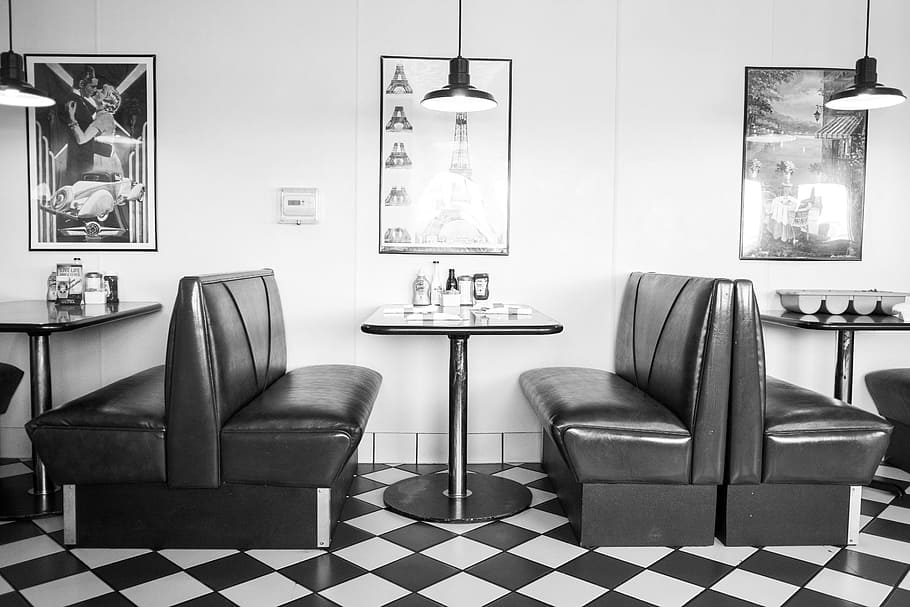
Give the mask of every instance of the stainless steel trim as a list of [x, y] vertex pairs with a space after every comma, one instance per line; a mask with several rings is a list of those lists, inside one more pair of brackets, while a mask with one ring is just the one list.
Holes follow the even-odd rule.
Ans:
[[322, 547], [328, 547], [330, 543], [331, 521], [331, 488], [317, 488], [316, 503], [316, 526], [317, 546]]
[[63, 491], [63, 511], [64, 533], [64, 545], [75, 545], [77, 540], [76, 517], [76, 487], [72, 484], [65, 484], [62, 489]]
[[850, 486], [848, 525], [847, 536], [847, 545], [856, 545], [858, 542], [858, 537], [860, 529], [861, 502], [862, 494], [862, 486]]

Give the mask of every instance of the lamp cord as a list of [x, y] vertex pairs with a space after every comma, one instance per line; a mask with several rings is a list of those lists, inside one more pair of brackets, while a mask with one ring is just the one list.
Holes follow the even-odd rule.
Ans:
[[866, 30], [865, 33], [865, 56], [868, 57], [869, 55], [868, 51], [869, 45], [869, 32], [870, 14], [871, 0], [867, 0]]
[[8, 0], [8, 16], [9, 38], [9, 51], [12, 52], [13, 45], [12, 44], [12, 19], [11, 4], [12, 0]]
[[458, 56], [461, 57], [461, 0], [458, 0]]

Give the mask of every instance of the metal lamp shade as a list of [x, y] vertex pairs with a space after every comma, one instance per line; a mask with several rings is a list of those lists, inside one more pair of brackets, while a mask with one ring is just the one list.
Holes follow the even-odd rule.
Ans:
[[825, 104], [827, 108], [838, 110], [860, 110], [877, 109], [896, 105], [905, 101], [906, 97], [900, 89], [884, 86], [877, 82], [877, 60], [873, 57], [865, 56], [856, 62], [856, 71], [853, 85], [834, 94]]
[[11, 51], [0, 53], [0, 105], [23, 107], [45, 107], [54, 105], [55, 101], [44, 92], [34, 87], [26, 80], [23, 57]]
[[497, 102], [492, 94], [470, 85], [469, 62], [464, 58], [459, 56], [450, 60], [450, 70], [448, 78], [448, 84], [439, 89], [427, 93], [421, 102], [422, 106], [435, 111], [456, 112], [470, 112], [487, 110], [497, 107]]

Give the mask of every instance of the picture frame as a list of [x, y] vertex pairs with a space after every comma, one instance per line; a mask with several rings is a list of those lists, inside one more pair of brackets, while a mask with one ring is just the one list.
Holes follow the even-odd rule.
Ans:
[[824, 105], [832, 94], [853, 84], [854, 70], [837, 68], [745, 67], [745, 80], [740, 241], [740, 260], [855, 261], [862, 259], [862, 242], [868, 111], [832, 111]]
[[450, 58], [391, 56], [382, 55], [380, 59], [380, 168], [379, 191], [379, 253], [436, 255], [447, 254], [509, 255], [511, 90], [511, 59], [470, 59], [471, 85], [492, 94], [499, 104], [494, 108], [483, 112], [459, 113], [435, 111], [422, 107], [419, 102], [427, 92], [440, 88], [447, 82]]
[[155, 55], [102, 55], [30, 54], [25, 56], [28, 80], [55, 99], [55, 105], [43, 108], [29, 108], [27, 112], [29, 250], [102, 251], [157, 251], [156, 128]]

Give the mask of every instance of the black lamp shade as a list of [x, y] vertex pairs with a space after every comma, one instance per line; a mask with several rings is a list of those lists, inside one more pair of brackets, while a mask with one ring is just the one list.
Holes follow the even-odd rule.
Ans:
[[877, 63], [875, 58], [866, 56], [856, 61], [856, 71], [853, 85], [832, 95], [830, 99], [825, 103], [826, 107], [836, 110], [863, 110], [883, 108], [899, 104], [906, 100], [906, 97], [900, 89], [884, 86], [877, 82]]
[[470, 84], [469, 61], [463, 57], [459, 56], [450, 60], [450, 70], [448, 78], [448, 84], [439, 89], [427, 93], [421, 102], [422, 106], [432, 110], [451, 112], [467, 112], [487, 110], [496, 107], [497, 103], [492, 94], [476, 88]]
[[0, 105], [24, 107], [45, 107], [54, 105], [55, 101], [45, 93], [27, 82], [24, 67], [24, 61], [22, 56], [11, 51], [0, 53]]

